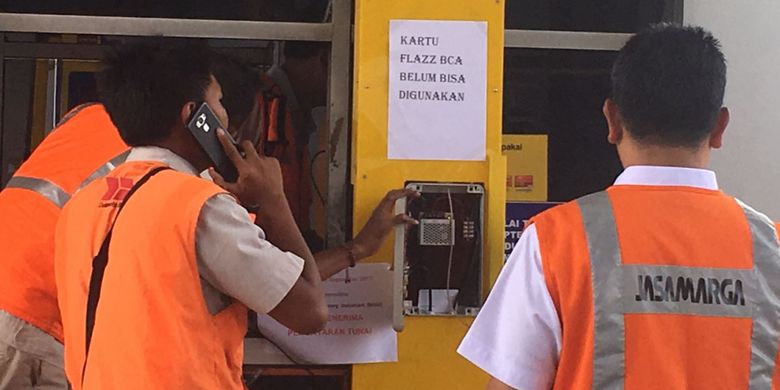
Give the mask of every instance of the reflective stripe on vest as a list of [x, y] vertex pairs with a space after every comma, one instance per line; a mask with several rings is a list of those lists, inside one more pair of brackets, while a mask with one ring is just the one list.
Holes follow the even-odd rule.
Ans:
[[21, 176], [13, 176], [7, 183], [5, 188], [9, 188], [26, 189], [37, 193], [53, 203], [53, 204], [61, 209], [70, 198], [70, 195], [57, 185], [45, 179], [36, 178]]
[[95, 102], [88, 102], [75, 107], [63, 116], [61, 120], [57, 123], [52, 131], [56, 130], [58, 128], [74, 117], [80, 112], [84, 109], [101, 103]]
[[606, 192], [600, 192], [577, 200], [583, 219], [591, 267], [594, 311], [593, 389], [622, 389], [624, 385], [625, 363], [625, 340], [624, 313], [683, 314], [701, 316], [752, 318], [751, 359], [749, 389], [771, 389], [780, 334], [780, 250], [774, 225], [769, 219], [739, 201], [747, 219], [753, 243], [753, 270], [737, 269], [622, 264], [613, 209]]
[[116, 166], [120, 165], [125, 162], [131, 151], [128, 149], [113, 158], [100, 167], [95, 171], [91, 174], [80, 184], [79, 189], [84, 187], [93, 181], [100, 178], [105, 176], [113, 170]]
[[780, 314], [777, 310], [780, 306], [780, 257], [778, 246], [777, 234], [774, 223], [765, 216], [741, 202], [737, 201], [744, 211], [748, 220], [751, 232], [753, 247], [755, 285], [759, 293], [755, 297], [756, 309], [753, 313], [751, 348], [750, 389], [759, 388], [771, 389], [778, 347], [780, 332]]
[[[5, 188], [13, 188], [30, 190], [35, 192], [47, 199], [60, 209], [65, 205], [72, 195], [68, 193], [55, 183], [45, 179], [22, 176], [13, 176], [7, 183]], [[123, 164], [131, 151], [129, 149], [113, 158], [100, 167], [89, 176], [80, 184], [79, 189], [87, 185], [91, 182], [106, 175], [118, 165]]]

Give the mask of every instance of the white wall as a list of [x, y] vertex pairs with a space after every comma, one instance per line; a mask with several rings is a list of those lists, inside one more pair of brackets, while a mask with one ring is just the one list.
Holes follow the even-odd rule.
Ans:
[[780, 16], [780, 1], [772, 0], [686, 0], [684, 6], [684, 21], [689, 24], [700, 25], [713, 32], [714, 36], [720, 40], [728, 63], [728, 74], [725, 104], [731, 110], [731, 121], [726, 133], [723, 149], [714, 152], [711, 167], [717, 171], [721, 187], [776, 220], [780, 222], [780, 25], [777, 21]]

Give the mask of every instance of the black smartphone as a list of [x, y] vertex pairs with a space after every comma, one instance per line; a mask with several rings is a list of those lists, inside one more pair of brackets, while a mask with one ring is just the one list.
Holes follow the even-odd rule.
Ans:
[[222, 128], [226, 133], [236, 148], [240, 150], [238, 143], [233, 139], [208, 105], [207, 103], [203, 102], [192, 116], [187, 126], [212, 162], [217, 172], [228, 182], [234, 182], [238, 179], [238, 174], [234, 165], [227, 155], [222, 145], [217, 137], [217, 129]]

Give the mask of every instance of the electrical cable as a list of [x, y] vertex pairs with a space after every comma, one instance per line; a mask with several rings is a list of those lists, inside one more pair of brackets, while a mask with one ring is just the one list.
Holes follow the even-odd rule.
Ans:
[[455, 224], [455, 219], [452, 200], [451, 192], [449, 188], [447, 189], [448, 203], [449, 201], [450, 220], [449, 230], [450, 238], [450, 244], [446, 284], [445, 297], [450, 307], [450, 311], [452, 314], [455, 310], [455, 305], [454, 307], [455, 299], [450, 302], [450, 296], [451, 274], [453, 262], [454, 249], [455, 245], [455, 236], [454, 232]]
[[326, 205], [326, 202], [317, 184], [316, 179], [314, 175], [314, 163], [318, 157], [326, 152], [326, 150], [320, 150], [313, 156], [310, 162], [309, 172], [313, 187], [322, 205]]
[[[457, 206], [465, 211], [469, 211], [469, 208], [458, 198], [451, 198], [451, 200], [453, 204], [453, 206]], [[436, 199], [433, 203], [431, 207], [434, 210], [436, 210], [438, 205], [440, 202], [445, 200], [445, 198], [441, 197]]]
[[333, 1], [334, 0], [330, 0], [328, 3], [324, 13], [322, 23], [328, 23], [332, 17]]

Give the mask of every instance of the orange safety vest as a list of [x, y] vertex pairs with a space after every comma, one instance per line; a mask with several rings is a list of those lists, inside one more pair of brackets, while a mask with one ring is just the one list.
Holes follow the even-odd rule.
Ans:
[[51, 134], [46, 137], [10, 180], [0, 194], [0, 246], [3, 252], [0, 268], [0, 308], [48, 333], [61, 342], [63, 338], [55, 287], [53, 263], [54, 249], [54, 229], [61, 208], [75, 191], [89, 182], [106, 174], [111, 169], [125, 160], [127, 148], [102, 105], [92, 104], [78, 107], [71, 111]]
[[263, 76], [263, 82], [268, 86], [257, 95], [260, 116], [261, 136], [258, 140], [256, 148], [267, 156], [275, 157], [279, 160], [283, 178], [284, 191], [295, 220], [300, 230], [304, 232], [310, 229], [310, 211], [312, 200], [312, 186], [309, 155], [306, 141], [299, 140], [293, 122], [291, 113], [287, 106], [287, 99], [278, 87], [267, 76]]
[[129, 162], [118, 167], [108, 175], [81, 190], [64, 208], [57, 227], [55, 267], [59, 300], [65, 333], [65, 366], [67, 377], [75, 389], [242, 389], [243, 338], [247, 328], [247, 308], [236, 301], [216, 315], [210, 314], [203, 297], [196, 255], [195, 231], [201, 209], [209, 198], [224, 191], [213, 183], [168, 169], [150, 177], [146, 175], [166, 165], [154, 162]]
[[554, 384], [554, 389], [778, 389], [776, 361], [780, 336], [780, 250], [774, 225], [763, 215], [721, 192], [688, 187], [634, 186], [620, 185], [552, 209], [532, 219], [537, 231], [545, 280], [562, 325], [562, 348]]

